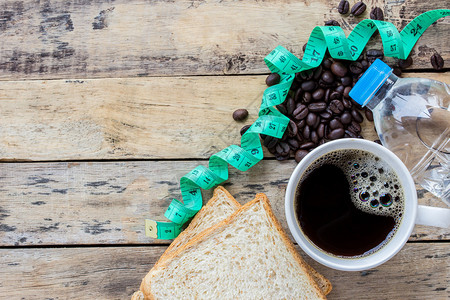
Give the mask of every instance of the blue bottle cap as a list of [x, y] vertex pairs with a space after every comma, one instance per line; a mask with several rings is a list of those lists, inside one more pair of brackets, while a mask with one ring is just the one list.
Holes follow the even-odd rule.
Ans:
[[376, 59], [366, 71], [351, 90], [349, 96], [362, 106], [364, 106], [368, 103], [391, 74], [392, 70], [389, 66], [379, 59]]

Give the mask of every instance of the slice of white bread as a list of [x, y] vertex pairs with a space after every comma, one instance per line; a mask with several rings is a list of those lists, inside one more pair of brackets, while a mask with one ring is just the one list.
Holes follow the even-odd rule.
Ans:
[[324, 295], [309, 273], [305, 263], [297, 252], [273, 214], [266, 196], [259, 193], [254, 200], [241, 207], [233, 215], [214, 226], [203, 231], [186, 244], [171, 252], [152, 269], [144, 279], [141, 285], [141, 291], [136, 294], [136, 298], [146, 295], [144, 299], [184, 299], [201, 298], [214, 299], [218, 298], [237, 299], [273, 298], [294, 299], [325, 299]]

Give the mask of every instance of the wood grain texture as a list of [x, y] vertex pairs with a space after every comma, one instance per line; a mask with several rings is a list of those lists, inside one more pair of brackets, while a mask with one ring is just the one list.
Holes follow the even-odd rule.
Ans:
[[[0, 166], [0, 191], [2, 198], [0, 205], [0, 246], [64, 245], [141, 244], [167, 243], [167, 241], [154, 240], [145, 236], [143, 219], [150, 218], [160, 221], [165, 221], [164, 213], [173, 198], [180, 199], [179, 181], [181, 177], [199, 164], [206, 165], [206, 161], [165, 161], [161, 162], [145, 161], [133, 162], [56, 163], [5, 163]], [[246, 172], [240, 172], [230, 167], [230, 179], [223, 184], [241, 204], [251, 201], [258, 192], [266, 193], [272, 205], [275, 214], [288, 233], [284, 209], [284, 197], [288, 180], [296, 164], [293, 160], [282, 162], [271, 160], [264, 160]], [[435, 240], [450, 240], [450, 230], [423, 226], [416, 226], [410, 240], [414, 241]], [[419, 204], [445, 207], [444, 203], [419, 188]], [[212, 190], [203, 191], [204, 203], [212, 196]]]
[[[5, 299], [34, 299], [38, 298], [55, 299], [129, 299], [134, 291], [138, 289], [142, 279], [166, 248], [162, 246], [154, 247], [63, 248], [53, 249], [0, 249], [0, 276], [1, 280], [0, 293]], [[448, 299], [450, 282], [450, 254], [448, 245], [436, 243], [424, 244], [408, 244], [396, 256], [382, 266], [367, 271], [357, 272], [345, 272], [332, 270], [314, 262], [300, 250], [301, 255], [332, 283], [333, 289], [327, 299], [396, 299], [400, 294], [402, 299]]]
[[[58, 160], [192, 158], [208, 158], [218, 151], [232, 144], [240, 144], [239, 130], [245, 124], [250, 124], [256, 120], [263, 92], [266, 87], [264, 74], [259, 76], [219, 76], [110, 79], [29, 81], [0, 82], [0, 160], [12, 161], [17, 160], [49, 161]], [[408, 76], [431, 78], [450, 83], [450, 72], [445, 73], [409, 73]], [[249, 109], [250, 115], [246, 122], [235, 122], [231, 116], [234, 110], [240, 108]], [[371, 122], [365, 122], [362, 134], [366, 139], [373, 140], [377, 138]]]
[[[213, 0], [203, 1], [194, 0], [180, 1], [98, 0], [94, 1], [58, 0], [52, 1], [9, 0], [1, 2], [0, 11], [0, 79], [24, 79], [124, 77], [171, 75], [240, 74], [268, 73], [263, 59], [275, 46], [282, 45], [298, 56], [302, 56], [302, 46], [315, 26], [322, 26], [326, 20], [335, 19], [340, 22], [347, 35], [358, 22], [369, 17], [370, 8], [377, 6], [384, 9], [386, 19], [401, 28], [414, 17], [428, 10], [446, 7], [442, 2], [413, 0], [401, 1], [371, 1], [366, 12], [359, 17], [342, 16], [337, 13], [337, 1], [284, 0], [270, 1], [217, 1]], [[450, 28], [448, 17], [426, 31], [415, 48], [413, 56], [415, 69], [431, 68], [429, 58], [436, 50], [447, 61], [450, 57], [450, 51], [447, 46], [449, 41], [445, 34]], [[368, 48], [382, 48], [378, 38], [369, 44]]]

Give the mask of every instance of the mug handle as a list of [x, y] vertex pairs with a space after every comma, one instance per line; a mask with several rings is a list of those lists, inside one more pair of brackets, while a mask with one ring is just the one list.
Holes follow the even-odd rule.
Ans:
[[421, 225], [433, 226], [435, 227], [450, 228], [450, 209], [444, 208], [435, 207], [419, 205], [418, 206], [416, 221], [416, 224]]

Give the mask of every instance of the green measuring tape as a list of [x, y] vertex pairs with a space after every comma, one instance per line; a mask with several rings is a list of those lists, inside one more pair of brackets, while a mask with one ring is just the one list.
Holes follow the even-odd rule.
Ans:
[[227, 180], [228, 176], [228, 164], [241, 171], [246, 171], [264, 158], [259, 133], [277, 138], [282, 138], [290, 120], [273, 107], [284, 102], [294, 78], [293, 74], [315, 68], [321, 64], [327, 49], [333, 58], [354, 61], [359, 57], [368, 41], [377, 29], [382, 40], [384, 55], [401, 59], [406, 59], [415, 44], [424, 31], [433, 23], [440, 18], [450, 15], [450, 9], [439, 9], [426, 12], [420, 15], [413, 20], [399, 33], [395, 26], [389, 22], [367, 19], [359, 22], [347, 38], [340, 27], [332, 26], [319, 26], [314, 28], [308, 40], [302, 61], [281, 46], [276, 47], [264, 60], [271, 72], [280, 74], [281, 79], [279, 84], [269, 87], [264, 91], [258, 118], [244, 134], [241, 139], [241, 146], [232, 145], [211, 156], [208, 168], [204, 166], [198, 166], [181, 178], [180, 185], [183, 202], [173, 199], [164, 216], [172, 222], [161, 222], [147, 219], [145, 226], [147, 236], [160, 239], [173, 239], [181, 232], [183, 224], [190, 220], [202, 207], [202, 200], [201, 189], [209, 189]]

